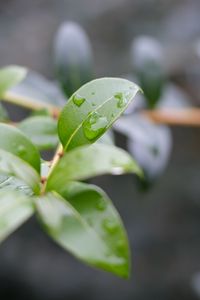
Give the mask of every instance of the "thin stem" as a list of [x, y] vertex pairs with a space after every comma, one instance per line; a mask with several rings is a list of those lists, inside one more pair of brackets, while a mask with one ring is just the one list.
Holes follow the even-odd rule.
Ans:
[[[144, 110], [140, 112], [146, 116], [154, 122], [160, 124], [164, 124], [174, 126], [200, 126], [200, 108], [188, 108], [180, 109], [169, 108], [161, 110]], [[15, 92], [7, 91], [4, 95], [2, 100], [23, 107], [33, 110], [40, 110], [45, 108], [49, 111], [50, 115], [56, 119], [58, 118], [60, 113], [60, 109], [53, 105], [43, 102], [41, 102], [37, 99], [29, 98], [31, 97], [20, 96], [14, 93]]]
[[62, 144], [58, 144], [60, 145], [58, 146], [53, 158], [51, 162], [51, 165], [49, 170], [48, 175], [46, 179], [43, 183], [41, 191], [41, 194], [44, 194], [46, 187], [47, 182], [47, 178], [49, 177], [52, 172], [54, 168], [57, 164], [60, 159], [63, 155], [63, 149]]
[[60, 112], [59, 108], [53, 105], [43, 102], [41, 102], [37, 99], [32, 98], [15, 94], [14, 92], [8, 91], [2, 96], [2, 100], [6, 102], [20, 106], [31, 110], [36, 110], [47, 109], [51, 115], [55, 117], [55, 115], [58, 116]]
[[141, 112], [144, 115], [156, 123], [169, 125], [178, 126], [194, 126], [199, 127], [200, 125], [200, 108], [193, 108], [175, 109], [170, 108], [172, 109], [165, 108], [167, 109], [159, 110], [145, 110]]

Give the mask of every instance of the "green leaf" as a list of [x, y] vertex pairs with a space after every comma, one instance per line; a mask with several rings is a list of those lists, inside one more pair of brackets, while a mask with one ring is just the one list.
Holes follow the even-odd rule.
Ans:
[[90, 82], [80, 88], [69, 100], [61, 113], [58, 124], [58, 130], [59, 136], [65, 150], [74, 148], [81, 145], [90, 144], [94, 142], [103, 135], [103, 134], [123, 112], [139, 90], [138, 86], [128, 80], [116, 78], [102, 78]]
[[56, 147], [58, 143], [57, 126], [57, 121], [50, 117], [46, 116], [34, 116], [36, 117], [32, 117], [28, 118], [19, 124], [19, 128], [32, 142], [32, 143], [36, 145], [39, 150], [47, 150]]
[[0, 191], [0, 242], [2, 241], [9, 235], [14, 231], [27, 220], [32, 216], [33, 212], [33, 206], [31, 201], [29, 197], [26, 196], [16, 192]]
[[49, 177], [47, 181], [47, 190], [55, 190], [64, 184], [68, 180], [84, 180], [94, 176], [98, 176], [106, 173], [111, 174], [135, 173], [140, 176], [142, 175], [140, 168], [137, 164], [127, 152], [114, 146], [106, 145], [98, 143], [89, 147], [87, 146], [80, 147], [68, 152], [62, 157], [53, 170]]
[[62, 246], [78, 258], [91, 265], [113, 273], [123, 277], [127, 277], [129, 273], [129, 255], [127, 239], [125, 233], [118, 215], [107, 196], [100, 190], [92, 186], [80, 185], [74, 189], [65, 193], [70, 197], [68, 201], [55, 192], [50, 193], [36, 201], [36, 205], [40, 218], [44, 224], [49, 235]]
[[6, 191], [10, 192], [11, 191], [16, 191], [21, 192], [26, 195], [31, 196], [33, 195], [33, 192], [29, 186], [22, 181], [15, 177], [4, 174], [0, 174], [0, 190], [5, 192]]
[[25, 78], [27, 71], [25, 68], [17, 66], [6, 66], [8, 67], [1, 68], [0, 71], [0, 97], [9, 89], [18, 84]]
[[75, 23], [71, 22], [66, 22], [60, 27], [56, 36], [55, 43], [55, 65], [57, 76], [63, 90], [67, 96], [71, 96], [74, 92], [84, 84], [92, 79], [93, 67], [93, 58], [91, 46], [89, 39], [82, 27]]
[[34, 168], [33, 168], [28, 164], [20, 158], [12, 154], [1, 149], [0, 150], [0, 173], [8, 174], [8, 175], [16, 177], [24, 182], [29, 186], [30, 186], [33, 191], [37, 194], [39, 193], [40, 188], [39, 183], [40, 185], [40, 179], [38, 174]]
[[30, 164], [32, 167], [36, 169], [39, 174], [40, 170], [40, 156], [38, 151], [36, 148], [26, 136], [18, 129], [6, 124], [0, 124], [0, 149], [6, 150], [7, 151], [19, 157], [23, 160]]

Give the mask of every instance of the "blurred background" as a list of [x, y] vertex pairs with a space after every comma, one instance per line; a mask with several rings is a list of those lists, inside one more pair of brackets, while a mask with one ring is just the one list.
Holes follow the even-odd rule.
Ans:
[[[133, 260], [131, 279], [125, 281], [108, 274], [91, 269], [76, 260], [50, 240], [40, 229], [33, 218], [0, 246], [0, 299], [58, 300], [92, 299], [155, 300], [193, 300], [200, 299], [200, 186], [199, 182], [200, 164], [200, 128], [172, 126], [172, 152], [166, 168], [149, 189], [144, 192], [140, 189], [132, 176], [104, 177], [92, 180], [107, 191], [121, 215], [127, 229], [130, 241]], [[40, 0], [0, 0], [0, 66], [15, 64], [27, 66], [51, 79], [55, 77], [53, 61], [53, 41], [59, 26], [65, 21], [74, 21], [79, 23], [86, 31], [91, 41], [94, 54], [95, 77], [129, 75], [133, 70], [130, 51], [131, 43], [140, 36], [147, 35], [156, 38], [162, 46], [166, 72], [171, 83], [181, 90], [182, 94], [175, 94], [174, 98], [181, 97], [187, 100], [189, 106], [199, 106], [200, 99], [200, 1], [196, 0]], [[126, 146], [127, 142], [119, 132], [116, 139], [121, 146]]]

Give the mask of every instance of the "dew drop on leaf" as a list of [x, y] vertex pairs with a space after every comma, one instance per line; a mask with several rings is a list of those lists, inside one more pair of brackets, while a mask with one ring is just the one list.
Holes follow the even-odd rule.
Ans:
[[25, 146], [21, 145], [19, 145], [17, 149], [18, 154], [22, 154], [21, 155], [25, 153], [26, 151], [26, 150]]
[[100, 211], [104, 211], [105, 210], [107, 206], [106, 202], [102, 199], [100, 199], [97, 203], [96, 208]]
[[117, 106], [118, 108], [122, 108], [127, 105], [128, 100], [123, 93], [119, 92], [114, 95], [114, 96], [117, 100]]
[[86, 99], [83, 97], [77, 94], [76, 93], [73, 97], [73, 99], [72, 99], [74, 104], [79, 107], [84, 103]]
[[88, 140], [93, 140], [97, 138], [106, 130], [106, 126], [108, 125], [108, 121], [106, 117], [101, 116], [98, 112], [93, 112], [83, 124], [83, 131], [85, 135]]
[[106, 219], [103, 221], [103, 228], [107, 231], [105, 232], [111, 233], [115, 233], [117, 229], [117, 225], [115, 221], [116, 220]]

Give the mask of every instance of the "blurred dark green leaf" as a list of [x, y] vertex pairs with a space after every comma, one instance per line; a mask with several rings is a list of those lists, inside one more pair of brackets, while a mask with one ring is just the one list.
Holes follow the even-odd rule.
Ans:
[[55, 43], [55, 65], [57, 76], [63, 90], [68, 97], [70, 96], [79, 88], [84, 84], [89, 81], [93, 78], [93, 58], [91, 46], [89, 39], [82, 27], [75, 23], [71, 22], [66, 22], [60, 27], [56, 36]]
[[60, 160], [55, 167], [49, 177], [47, 183], [47, 190], [56, 190], [65, 183], [70, 180], [84, 180], [94, 176], [97, 176], [105, 174], [113, 174], [117, 175], [125, 173], [135, 173], [140, 176], [142, 175], [141, 169], [139, 167], [136, 163], [127, 152], [117, 147], [99, 143], [89, 146], [85, 146], [77, 148], [71, 151], [66, 153]]
[[24, 79], [27, 73], [27, 71], [25, 68], [17, 66], [6, 66], [8, 67], [1, 68], [0, 71], [0, 97], [9, 89], [18, 84]]
[[34, 209], [30, 198], [15, 191], [10, 192], [1, 190], [0, 193], [0, 242], [2, 241], [9, 235], [14, 231], [27, 220], [32, 216]]
[[160, 99], [162, 95], [165, 82], [165, 74], [163, 64], [163, 55], [162, 48], [158, 41], [155, 38], [142, 36], [133, 41], [131, 49], [131, 56], [133, 68], [134, 71], [137, 76], [139, 84], [144, 93], [149, 108], [154, 108], [157, 103]]
[[40, 156], [38, 151], [36, 148], [26, 136], [18, 129], [13, 127], [13, 126], [5, 124], [0, 124], [0, 149], [6, 150], [7, 151], [19, 157], [23, 160], [30, 164], [39, 174], [40, 170]]
[[31, 140], [34, 145], [36, 145], [39, 150], [46, 150], [51, 149], [56, 147], [58, 143], [57, 126], [57, 121], [50, 117], [46, 116], [34, 116], [36, 117], [31, 117], [26, 119], [22, 122], [19, 125], [19, 129]]
[[125, 277], [129, 276], [129, 257], [128, 244], [125, 232], [120, 219], [117, 213], [109, 199], [101, 190], [93, 186], [84, 185], [71, 183], [63, 193], [67, 195], [69, 199], [65, 199], [55, 192], [50, 193], [36, 201], [36, 205], [39, 216], [49, 235], [62, 246], [78, 258], [92, 266], [108, 271], [120, 276]]
[[139, 90], [138, 86], [128, 80], [116, 78], [102, 78], [90, 82], [80, 88], [69, 100], [61, 113], [58, 123], [58, 130], [59, 136], [65, 150], [74, 148], [78, 146], [89, 144], [94, 142], [103, 135], [123, 112]]

